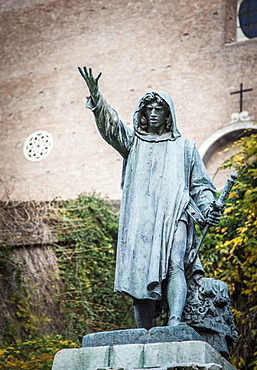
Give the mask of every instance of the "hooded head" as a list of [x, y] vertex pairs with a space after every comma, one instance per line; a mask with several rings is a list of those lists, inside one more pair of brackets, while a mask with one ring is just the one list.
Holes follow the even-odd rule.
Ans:
[[145, 94], [140, 100], [137, 107], [135, 112], [133, 122], [135, 131], [141, 134], [146, 134], [148, 131], [148, 123], [146, 115], [146, 106], [154, 102], [156, 102], [164, 107], [167, 112], [167, 116], [165, 119], [165, 133], [170, 133], [172, 138], [175, 139], [181, 135], [177, 128], [174, 107], [171, 97], [165, 92], [159, 91], [153, 91]]

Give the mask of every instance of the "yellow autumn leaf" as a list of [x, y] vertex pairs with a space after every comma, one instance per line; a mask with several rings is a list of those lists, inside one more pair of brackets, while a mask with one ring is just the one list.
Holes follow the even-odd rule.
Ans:
[[224, 214], [229, 214], [231, 211], [232, 213], [232, 211], [234, 207], [227, 207], [224, 212]]
[[224, 247], [228, 246], [233, 243], [233, 240], [229, 240], [225, 241], [223, 245], [224, 245]]
[[244, 198], [247, 194], [248, 195], [252, 194], [252, 189], [248, 189], [245, 193]]
[[230, 192], [228, 198], [230, 199], [234, 197], [240, 198], [239, 197], [239, 196], [235, 191], [231, 191], [233, 192]]
[[240, 227], [238, 229], [237, 227], [237, 231], [240, 233], [243, 233], [249, 229], [246, 227]]

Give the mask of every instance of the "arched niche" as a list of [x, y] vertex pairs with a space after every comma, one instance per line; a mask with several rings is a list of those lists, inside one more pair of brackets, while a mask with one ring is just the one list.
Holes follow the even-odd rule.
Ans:
[[222, 189], [225, 183], [228, 176], [234, 170], [228, 169], [220, 169], [220, 166], [226, 162], [239, 148], [232, 145], [239, 139], [244, 136], [248, 136], [253, 133], [257, 133], [257, 126], [256, 122], [252, 121], [240, 121], [235, 123], [231, 123], [221, 128], [216, 131], [205, 140], [199, 148], [199, 152], [201, 156], [209, 174], [218, 190]]

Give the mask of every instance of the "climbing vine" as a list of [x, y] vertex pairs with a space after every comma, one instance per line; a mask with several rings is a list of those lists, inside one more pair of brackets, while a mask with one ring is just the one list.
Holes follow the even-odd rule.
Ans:
[[113, 288], [115, 265], [115, 248], [117, 239], [118, 221], [118, 215], [112, 212], [108, 203], [95, 195], [82, 195], [75, 199], [62, 202], [60, 206], [61, 223], [59, 225], [59, 237], [60, 243], [54, 247], [58, 257], [60, 273], [64, 284], [64, 291], [59, 298], [62, 304], [64, 319], [66, 323], [65, 338], [80, 338], [89, 332], [93, 332], [126, 328], [134, 326], [131, 301], [127, 297], [113, 293]]
[[219, 225], [210, 232], [206, 239], [201, 252], [201, 256], [207, 275], [223, 280], [228, 284], [233, 304], [234, 312], [237, 323], [237, 329], [239, 333], [239, 342], [233, 350], [234, 361], [234, 365], [241, 369], [257, 369], [257, 205], [257, 134], [250, 137], [244, 137], [235, 144], [241, 148], [224, 166], [229, 167], [238, 174], [238, 179], [230, 195], [227, 203], [227, 207]]
[[18, 370], [22, 369], [33, 370], [50, 370], [52, 367], [53, 359], [56, 352], [62, 349], [67, 348], [76, 348], [80, 346], [76, 343], [75, 343], [70, 340], [65, 340], [59, 335], [45, 335], [45, 336], [23, 341], [18, 340], [15, 345], [11, 346], [7, 346], [0, 350], [0, 368], [4, 370]]
[[[27, 289], [26, 272], [26, 262], [18, 259], [15, 250], [7, 240], [1, 243], [0, 250], [0, 271], [2, 284], [8, 288], [2, 302], [8, 302], [6, 312], [2, 312], [5, 316], [4, 325], [1, 329], [0, 358], [0, 367], [4, 369], [18, 369], [22, 368], [35, 369], [51, 369], [54, 353], [61, 348], [80, 346], [82, 336], [90, 332], [120, 329], [134, 326], [131, 300], [126, 297], [113, 292], [113, 286], [115, 266], [115, 248], [117, 239], [118, 215], [113, 212], [108, 201], [101, 198], [95, 194], [88, 195], [82, 194], [74, 200], [56, 200], [45, 206], [44, 219], [52, 228], [54, 234], [59, 236], [53, 247], [57, 257], [61, 288], [59, 293], [51, 298], [59, 304], [63, 322], [62, 330], [56, 332], [52, 329], [50, 337], [47, 329], [42, 327], [42, 317], [37, 317], [30, 298], [30, 293]], [[6, 206], [1, 216], [5, 224], [9, 225], [7, 221], [8, 210]], [[27, 217], [29, 213], [31, 219], [35, 219], [31, 213], [35, 212], [35, 206], [23, 213]], [[13, 204], [10, 209], [12, 219], [17, 214], [17, 210], [13, 211]], [[45, 321], [49, 320], [51, 328], [50, 318], [44, 317]], [[44, 205], [40, 203], [40, 213]], [[40, 291], [41, 286], [34, 287]], [[25, 220], [22, 225], [28, 226]], [[8, 226], [8, 232], [13, 230]]]

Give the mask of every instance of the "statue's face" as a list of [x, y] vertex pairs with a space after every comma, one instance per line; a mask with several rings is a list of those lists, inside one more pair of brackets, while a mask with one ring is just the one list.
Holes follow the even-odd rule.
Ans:
[[145, 114], [147, 121], [148, 127], [148, 131], [149, 133], [153, 133], [159, 135], [161, 135], [167, 132], [166, 127], [166, 120], [168, 113], [167, 109], [160, 103], [154, 101], [146, 105], [145, 110]]

